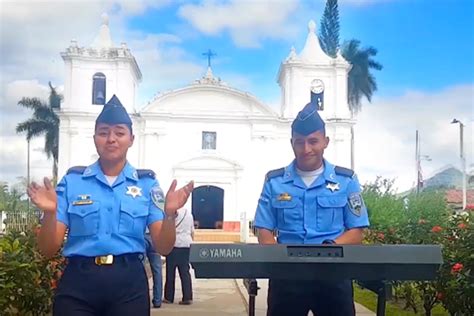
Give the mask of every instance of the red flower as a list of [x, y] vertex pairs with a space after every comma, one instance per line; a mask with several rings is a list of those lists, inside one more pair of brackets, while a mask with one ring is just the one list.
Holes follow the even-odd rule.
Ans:
[[442, 227], [441, 227], [437, 225], [437, 226], [432, 227], [431, 231], [434, 233], [438, 233], [442, 231]]
[[459, 263], [455, 263], [457, 264], [454, 264], [451, 270], [451, 273], [454, 274], [458, 273], [459, 272], [463, 269], [463, 264]]
[[418, 222], [418, 224], [425, 224], [428, 222], [424, 219], [420, 219]]
[[56, 280], [52, 279], [50, 283], [51, 289], [55, 289], [57, 288], [57, 284]]
[[444, 296], [445, 295], [441, 292], [437, 292], [436, 294], [436, 298], [441, 301], [443, 300]]
[[467, 204], [466, 206], [466, 210], [474, 210], [474, 204]]
[[464, 229], [468, 226], [464, 223], [460, 223], [459, 225], [458, 223], [458, 228], [463, 229]]
[[382, 240], [384, 240], [385, 235], [381, 232], [380, 231], [377, 235], [377, 239], [378, 238]]

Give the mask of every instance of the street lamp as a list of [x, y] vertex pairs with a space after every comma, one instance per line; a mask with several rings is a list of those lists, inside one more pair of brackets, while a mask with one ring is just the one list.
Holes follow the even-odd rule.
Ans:
[[462, 209], [465, 210], [466, 208], [467, 201], [466, 184], [466, 161], [464, 151], [464, 140], [463, 136], [464, 132], [464, 124], [459, 120], [455, 118], [454, 118], [450, 124], [454, 124], [459, 123], [460, 127], [460, 154], [462, 177], [462, 190], [463, 194]]

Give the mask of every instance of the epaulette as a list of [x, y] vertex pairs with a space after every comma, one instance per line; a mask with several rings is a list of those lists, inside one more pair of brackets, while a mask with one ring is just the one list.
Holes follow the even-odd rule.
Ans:
[[285, 168], [280, 168], [278, 169], [272, 170], [266, 173], [265, 181], [267, 181], [272, 178], [283, 175], [285, 172]]
[[137, 174], [138, 178], [149, 177], [153, 179], [155, 179], [155, 172], [153, 170], [149, 169], [137, 169]]
[[352, 178], [353, 174], [354, 176], [354, 171], [351, 169], [346, 168], [338, 166], [335, 166], [334, 170], [337, 175], [340, 175]]
[[85, 166], [75, 166], [70, 168], [69, 168], [67, 172], [67, 174], [73, 173], [77, 173], [82, 174], [87, 167]]

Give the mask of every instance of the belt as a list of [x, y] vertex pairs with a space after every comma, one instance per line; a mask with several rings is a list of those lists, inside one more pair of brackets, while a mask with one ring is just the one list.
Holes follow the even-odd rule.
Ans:
[[81, 256], [72, 256], [67, 258], [69, 262], [74, 263], [93, 263], [100, 266], [103, 265], [112, 265], [119, 262], [127, 262], [137, 260], [143, 260], [144, 256], [140, 253], [126, 253], [128, 254], [114, 255], [105, 255], [93, 257]]

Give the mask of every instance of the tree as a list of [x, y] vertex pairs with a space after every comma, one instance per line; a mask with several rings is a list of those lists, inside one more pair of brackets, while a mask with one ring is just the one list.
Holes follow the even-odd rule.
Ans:
[[375, 77], [370, 71], [371, 69], [380, 70], [384, 67], [372, 58], [377, 55], [377, 49], [371, 46], [363, 48], [360, 47], [360, 41], [353, 39], [344, 43], [342, 51], [342, 55], [352, 66], [348, 78], [348, 101], [352, 112], [357, 113], [361, 108], [361, 99], [365, 96], [368, 101], [371, 102], [372, 96], [377, 89], [377, 85]]
[[338, 5], [337, 0], [327, 0], [325, 9], [323, 15], [321, 19], [320, 30], [319, 38], [321, 47], [326, 54], [333, 58], [336, 58], [339, 47], [339, 20]]
[[45, 140], [44, 151], [48, 158], [53, 158], [53, 178], [57, 180], [58, 166], [58, 151], [59, 129], [59, 119], [53, 108], [58, 107], [62, 97], [51, 84], [51, 82], [49, 82], [50, 91], [49, 104], [35, 97], [33, 98], [23, 97], [18, 103], [18, 105], [34, 110], [31, 118], [18, 124], [16, 128], [16, 133], [26, 133], [26, 138], [29, 142], [34, 137], [45, 135]]
[[[377, 86], [375, 76], [371, 73], [371, 69], [380, 70], [384, 67], [373, 59], [377, 53], [377, 49], [371, 46], [362, 48], [359, 40], [353, 39], [344, 43], [341, 52], [342, 56], [353, 66], [348, 75], [348, 99], [349, 107], [352, 113], [357, 113], [361, 108], [361, 101], [364, 96], [370, 103], [372, 98], [373, 93], [377, 90]], [[321, 21], [320, 43], [323, 50], [328, 56], [336, 57], [339, 47], [339, 32], [340, 30], [337, 0], [327, 0], [325, 9]]]

